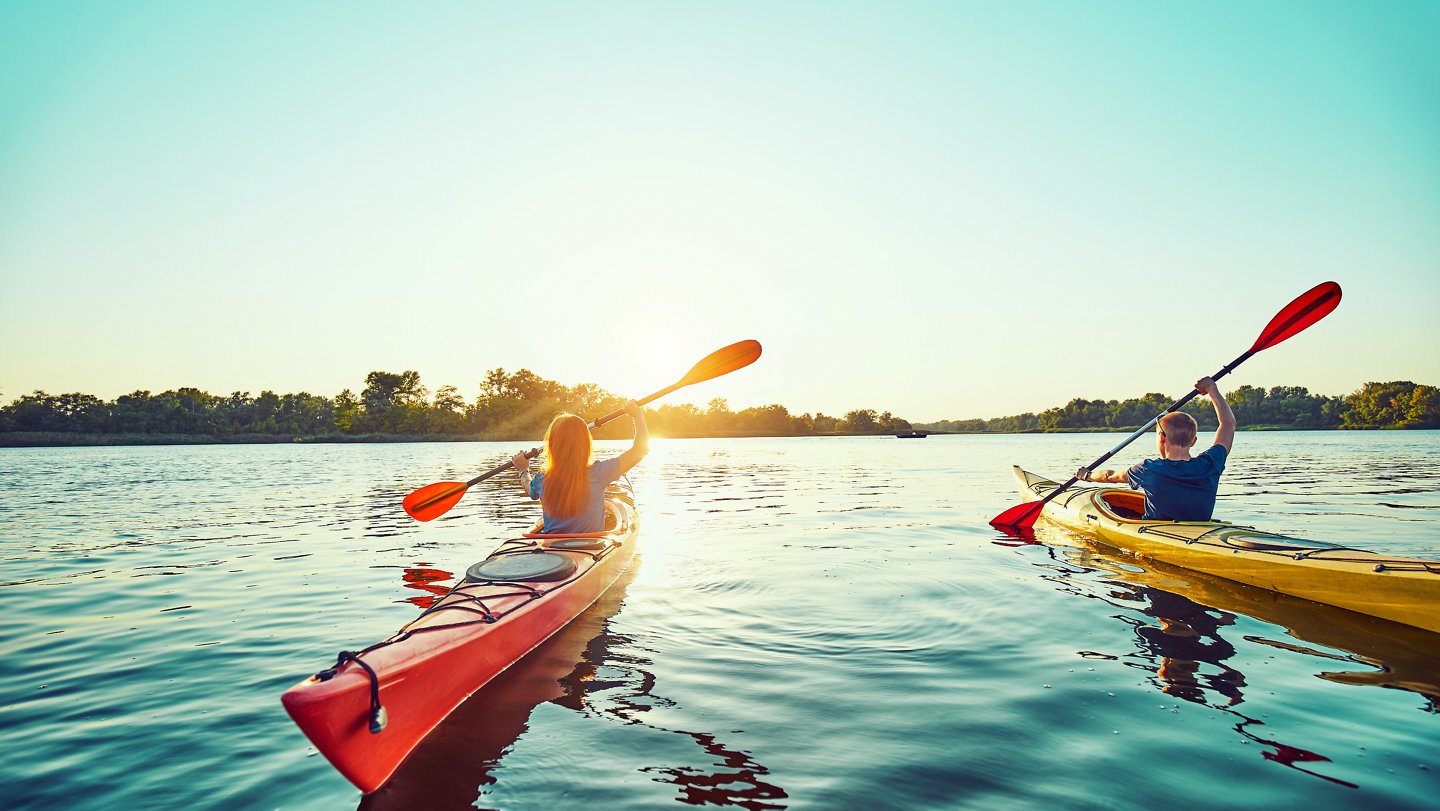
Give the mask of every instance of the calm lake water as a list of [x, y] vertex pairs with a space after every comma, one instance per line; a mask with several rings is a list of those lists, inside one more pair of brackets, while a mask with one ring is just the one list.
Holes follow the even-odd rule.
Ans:
[[[632, 477], [642, 518], [639, 565], [585, 616], [468, 702], [417, 751], [386, 788], [364, 799], [311, 748], [280, 707], [280, 692], [352, 650], [391, 634], [467, 566], [537, 516], [510, 476], [476, 487], [440, 522], [415, 524], [397, 506], [408, 490], [437, 479], [469, 478], [522, 444], [314, 445], [0, 450], [0, 721], [5, 735], [0, 768], [7, 808], [442, 808], [671, 807], [678, 803], [756, 808], [977, 807], [1126, 808], [1267, 806], [1433, 808], [1440, 782], [1440, 636], [1102, 552], [1042, 522], [1035, 545], [1009, 544], [986, 521], [1016, 501], [1009, 464], [1061, 477], [1114, 445], [1110, 435], [661, 440]], [[1440, 433], [1241, 433], [1221, 490], [1218, 516], [1302, 537], [1440, 559]], [[1137, 442], [1117, 463], [1151, 449]]]

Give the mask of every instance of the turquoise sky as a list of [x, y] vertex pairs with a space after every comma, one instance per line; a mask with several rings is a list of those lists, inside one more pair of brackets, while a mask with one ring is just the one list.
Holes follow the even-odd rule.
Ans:
[[1341, 309], [1309, 332], [1248, 362], [1229, 381], [1345, 394], [1369, 380], [1440, 381], [1440, 2], [997, 3], [83, 3], [0, 3], [0, 394], [6, 401], [36, 388], [103, 395], [193, 385], [215, 393], [358, 389], [368, 371], [416, 369], [431, 387], [450, 382], [472, 397], [485, 370], [499, 366], [637, 396], [666, 385], [712, 348], [753, 336], [767, 346], [760, 365], [674, 398], [833, 413], [869, 406], [921, 421], [1041, 410], [1074, 397], [1119, 398], [1155, 390], [1176, 396], [1244, 350], [1281, 305], [1330, 278], [1346, 289]]

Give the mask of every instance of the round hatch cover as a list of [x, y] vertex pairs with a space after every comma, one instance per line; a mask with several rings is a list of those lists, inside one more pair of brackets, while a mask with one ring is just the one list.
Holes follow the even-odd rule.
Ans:
[[484, 560], [471, 566], [466, 572], [466, 581], [556, 581], [568, 578], [577, 568], [574, 559], [566, 555], [544, 552], [535, 553], [502, 555]]

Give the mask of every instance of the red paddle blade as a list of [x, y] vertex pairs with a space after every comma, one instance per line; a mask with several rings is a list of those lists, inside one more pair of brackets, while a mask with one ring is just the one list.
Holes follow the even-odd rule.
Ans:
[[432, 520], [448, 511], [462, 498], [469, 486], [464, 482], [438, 482], [418, 489], [409, 494], [402, 503], [403, 508], [413, 519], [424, 522]]
[[689, 385], [713, 379], [749, 365], [760, 357], [762, 350], [760, 343], [754, 340], [744, 340], [719, 349], [699, 361], [683, 378], [680, 385]]
[[1002, 531], [1012, 529], [1025, 529], [1033, 526], [1035, 522], [1043, 511], [1044, 505], [1040, 500], [1021, 504], [1008, 509], [991, 520], [991, 525]]
[[1271, 347], [1308, 328], [1336, 309], [1341, 299], [1341, 288], [1337, 283], [1330, 281], [1318, 285], [1295, 299], [1273, 318], [1250, 349], [1252, 353]]

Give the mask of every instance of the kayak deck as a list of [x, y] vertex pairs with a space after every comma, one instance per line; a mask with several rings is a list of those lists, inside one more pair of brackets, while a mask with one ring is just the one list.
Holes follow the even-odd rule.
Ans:
[[439, 600], [394, 635], [358, 652], [342, 652], [333, 666], [297, 684], [281, 696], [285, 708], [310, 741], [348, 779], [366, 793], [380, 787], [421, 740], [467, 697], [544, 641], [596, 601], [625, 570], [634, 556], [638, 522], [629, 491], [613, 487], [606, 495], [607, 532], [578, 535], [540, 535], [535, 531], [506, 541]]
[[[1113, 546], [1143, 557], [1429, 630], [1440, 633], [1440, 562], [1383, 555], [1363, 550], [1274, 534], [1221, 521], [1186, 522], [1142, 520], [1143, 494], [1113, 487], [1078, 487], [1067, 490], [1045, 505], [1044, 515], [1057, 523]], [[1030, 501], [1039, 500], [1059, 487], [1059, 483], [1014, 467], [1018, 491]]]

